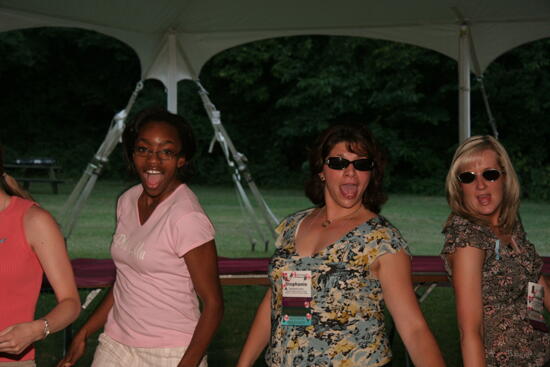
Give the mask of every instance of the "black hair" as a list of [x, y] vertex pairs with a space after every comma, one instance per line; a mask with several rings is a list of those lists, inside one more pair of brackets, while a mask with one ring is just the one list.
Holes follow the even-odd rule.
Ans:
[[177, 156], [185, 158], [185, 164], [177, 169], [176, 176], [181, 182], [188, 182], [194, 172], [192, 161], [191, 161], [197, 150], [197, 146], [194, 134], [190, 125], [182, 116], [169, 112], [162, 108], [155, 107], [145, 109], [139, 112], [127, 126], [123, 133], [122, 138], [124, 153], [130, 171], [135, 174], [135, 167], [132, 159], [135, 148], [135, 144], [141, 128], [148, 123], [153, 122], [163, 122], [172, 126], [177, 130], [179, 139], [181, 143], [181, 149]]

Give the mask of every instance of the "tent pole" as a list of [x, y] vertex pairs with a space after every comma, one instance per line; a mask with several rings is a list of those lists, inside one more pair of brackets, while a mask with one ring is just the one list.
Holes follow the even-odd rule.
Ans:
[[176, 35], [172, 32], [168, 34], [168, 77], [166, 81], [167, 91], [167, 110], [177, 115], [178, 110], [177, 101], [177, 85], [178, 81], [177, 72], [178, 65], [177, 64], [177, 44]]
[[[220, 113], [215, 107], [208, 97], [208, 93], [201, 84], [199, 80], [194, 80], [199, 89], [199, 94], [203, 103], [206, 112], [210, 120], [215, 133], [211, 146], [211, 149], [215, 141], [219, 142], [224, 152], [228, 165], [238, 173], [238, 178], [244, 180], [247, 184], [257, 202], [261, 216], [262, 216], [273, 238], [277, 237], [274, 228], [278, 225], [279, 221], [275, 216], [263, 198], [256, 185], [247, 167], [247, 159], [242, 153], [238, 152], [221, 122]], [[254, 222], [257, 220], [255, 216], [251, 216]], [[247, 201], [246, 195], [241, 198]], [[244, 190], [238, 191], [244, 194]], [[267, 242], [265, 242], [266, 246], [267, 251]]]
[[469, 27], [464, 24], [460, 26], [459, 41], [459, 62], [458, 66], [459, 82], [459, 142], [462, 142], [466, 139], [471, 136], [471, 127], [470, 84], [470, 60]]
[[104, 166], [108, 162], [108, 158], [120, 140], [125, 127], [125, 122], [128, 115], [132, 108], [139, 93], [143, 87], [143, 82], [139, 80], [125, 108], [116, 114], [112, 120], [105, 138], [92, 160], [88, 164], [83, 174], [64, 205], [62, 212], [62, 228], [65, 239], [69, 238], [75, 226], [80, 213], [94, 186]]

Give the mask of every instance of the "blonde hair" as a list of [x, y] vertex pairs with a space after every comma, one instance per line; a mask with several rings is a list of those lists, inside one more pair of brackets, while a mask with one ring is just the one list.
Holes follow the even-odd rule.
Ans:
[[449, 170], [446, 179], [446, 190], [447, 200], [452, 212], [475, 222], [483, 224], [487, 224], [483, 219], [471, 211], [465, 204], [463, 198], [463, 191], [457, 175], [461, 172], [464, 166], [478, 159], [483, 151], [490, 150], [496, 153], [499, 167], [503, 172], [503, 196], [501, 206], [501, 211], [499, 221], [499, 228], [502, 233], [508, 234], [512, 232], [518, 220], [518, 211], [520, 203], [520, 188], [519, 181], [510, 159], [504, 147], [493, 137], [488, 135], [482, 136], [473, 136], [465, 140], [457, 149], [455, 153]]

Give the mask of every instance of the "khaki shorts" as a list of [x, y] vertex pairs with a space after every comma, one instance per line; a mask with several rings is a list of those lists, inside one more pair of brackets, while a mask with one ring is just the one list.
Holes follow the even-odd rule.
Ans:
[[[111, 338], [104, 333], [99, 335], [99, 343], [94, 355], [92, 367], [126, 367], [130, 366], [135, 367], [177, 367], [177, 366], [188, 347], [162, 348], [149, 348], [131, 347], [120, 343]], [[206, 357], [204, 357], [198, 367], [207, 367]]]
[[4, 362], [0, 362], [0, 367], [36, 367], [36, 364], [34, 360], [26, 360], [28, 361], [24, 361]]

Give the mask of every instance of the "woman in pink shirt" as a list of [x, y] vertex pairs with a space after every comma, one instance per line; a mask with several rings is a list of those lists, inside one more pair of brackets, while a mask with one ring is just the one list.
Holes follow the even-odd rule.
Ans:
[[[123, 136], [124, 148], [132, 169], [138, 176], [141, 182], [121, 195], [117, 205], [117, 225], [111, 246], [111, 253], [117, 269], [115, 284], [102, 303], [75, 336], [68, 354], [58, 366], [72, 366], [84, 352], [87, 337], [104, 326], [92, 366], [175, 366], [206, 366], [206, 350], [222, 318], [223, 302], [218, 276], [216, 252], [213, 227], [194, 194], [185, 183], [190, 175], [190, 161], [196, 150], [195, 141], [191, 128], [181, 117], [162, 110], [144, 110], [126, 129]], [[202, 315], [199, 309], [198, 296], [202, 302]]]
[[[67, 254], [63, 237], [55, 221], [48, 212], [37, 206], [26, 192], [20, 188], [15, 180], [4, 172], [0, 147], [0, 302], [0, 366], [13, 366], [26, 367], [35, 366], [35, 352], [32, 343], [45, 338], [50, 333], [63, 329], [78, 317], [80, 309], [80, 303], [70, 262]], [[35, 320], [35, 311], [44, 272], [54, 291], [58, 303], [51, 311], [41, 318]]]

